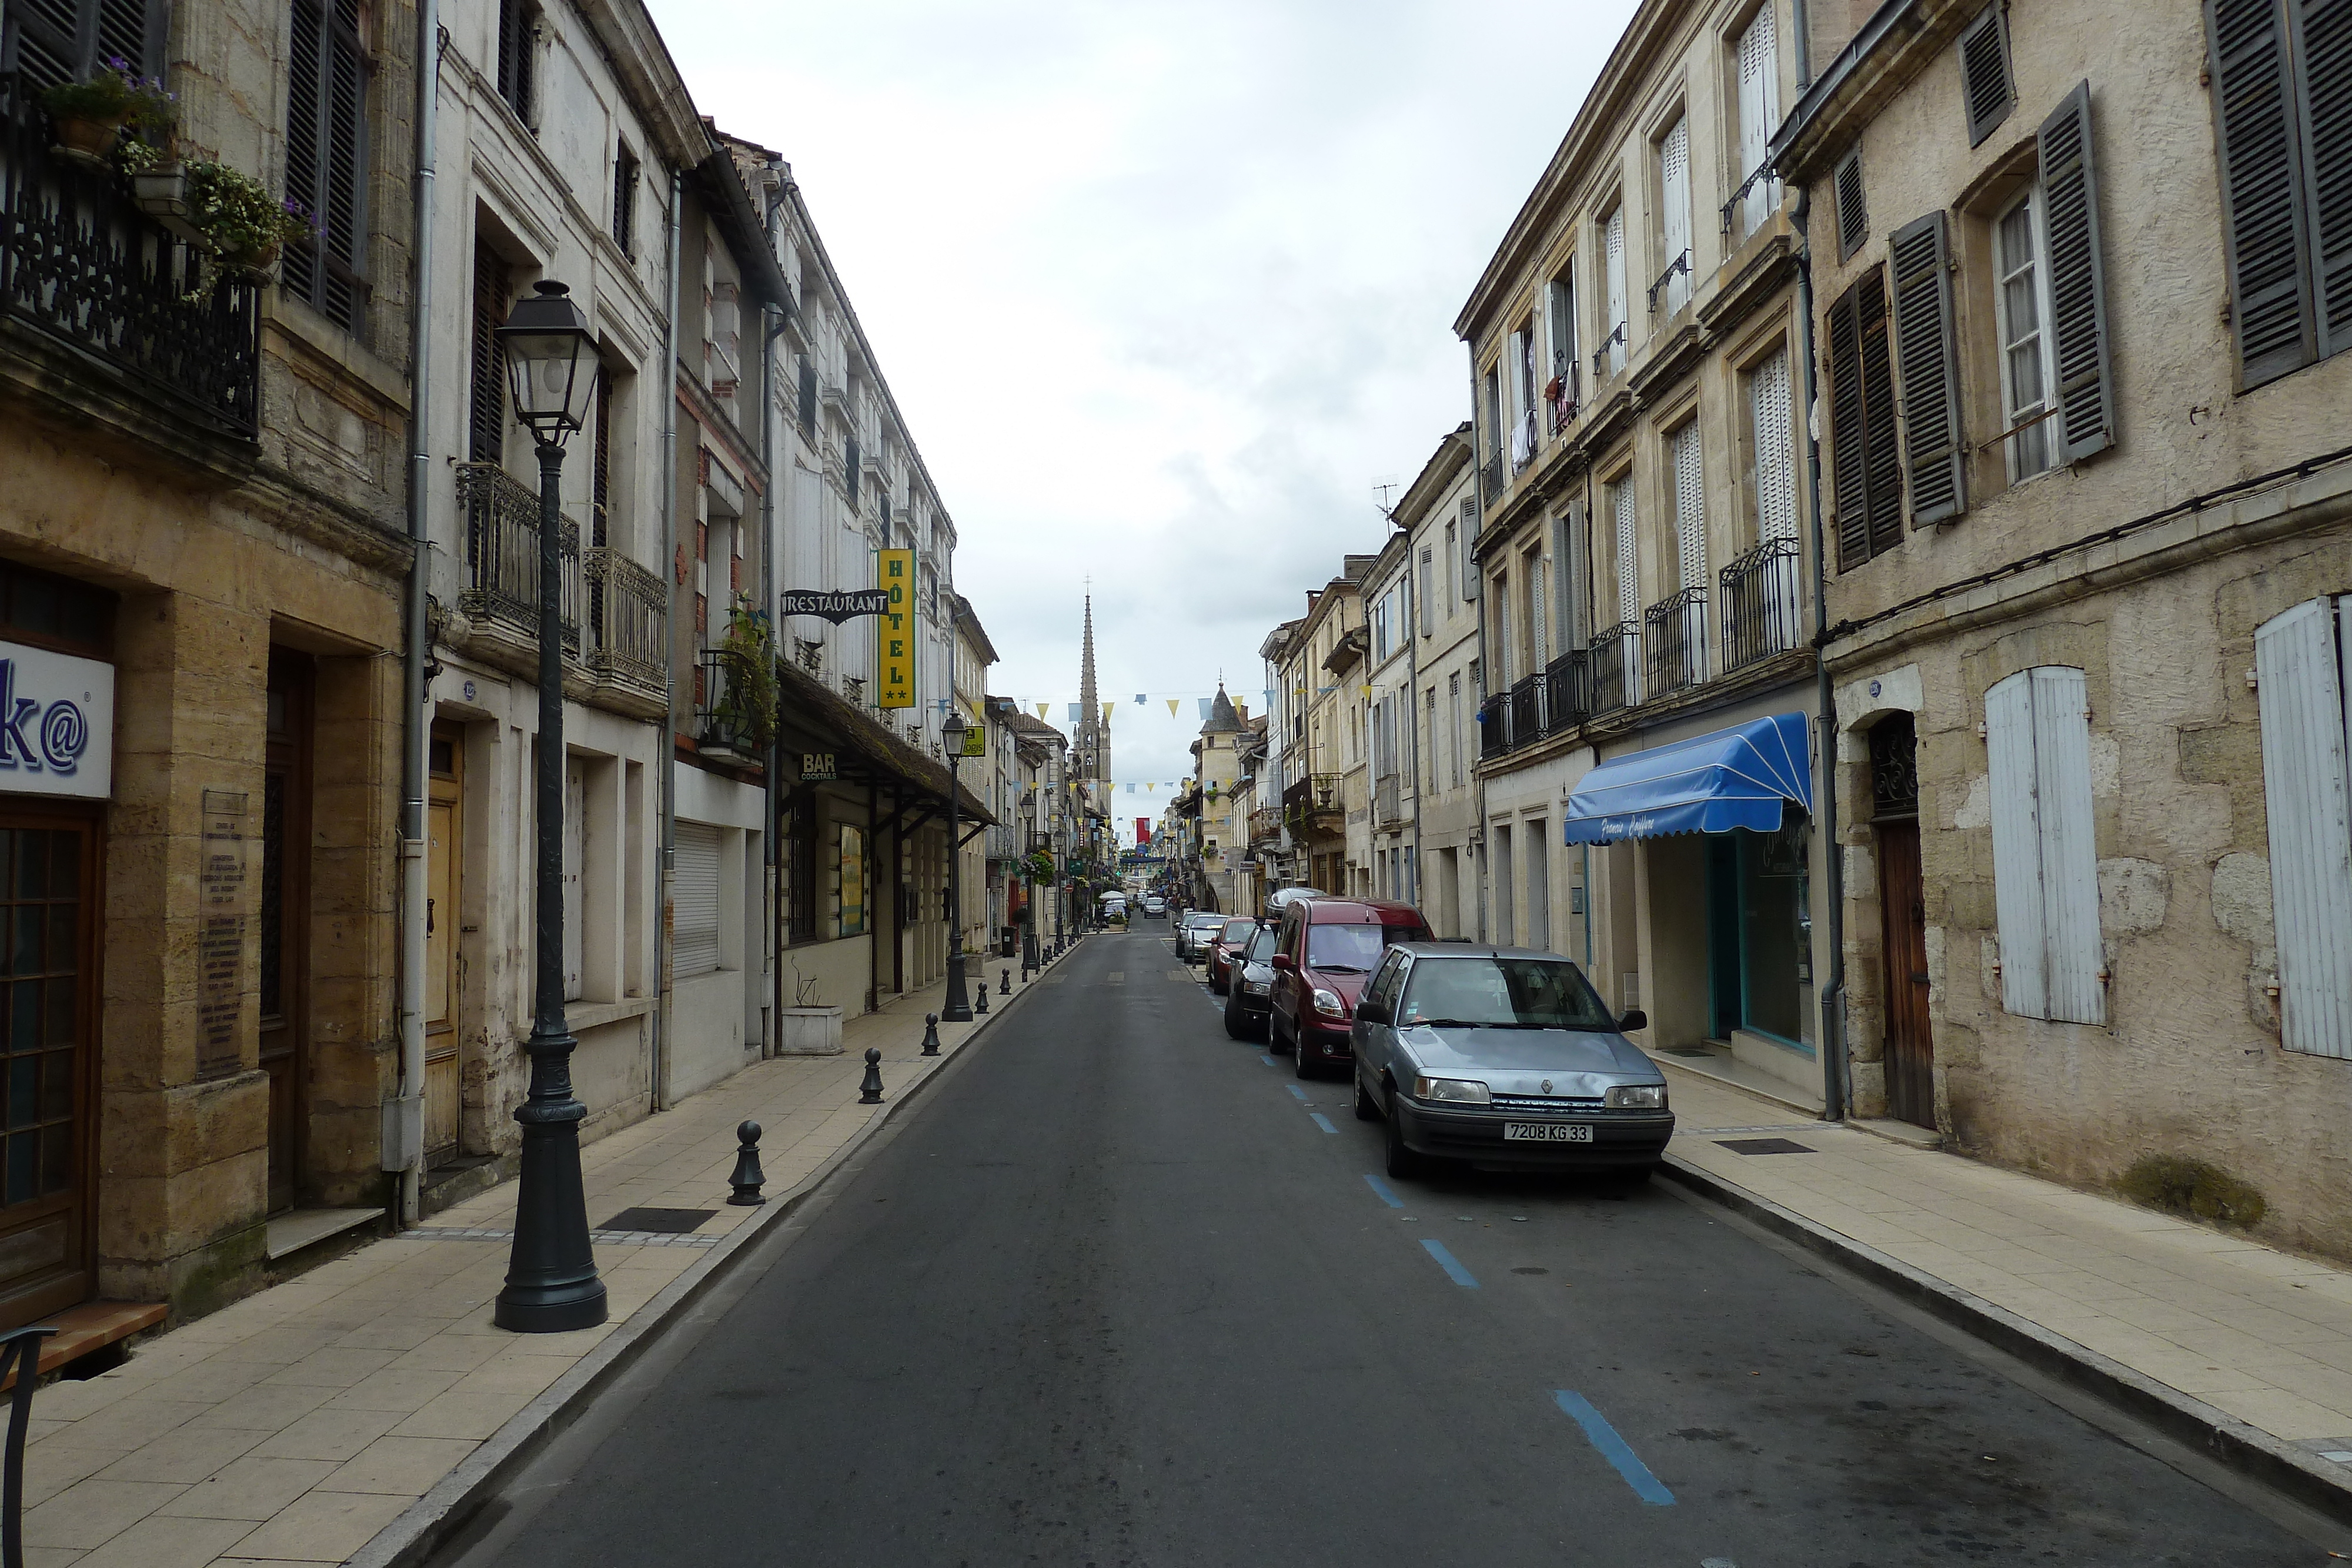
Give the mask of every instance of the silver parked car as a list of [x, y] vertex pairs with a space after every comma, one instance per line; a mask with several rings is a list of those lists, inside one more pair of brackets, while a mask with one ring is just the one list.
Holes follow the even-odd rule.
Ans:
[[1179, 924], [1176, 931], [1178, 956], [1186, 963], [1201, 962], [1205, 956], [1208, 946], [1223, 929], [1227, 916], [1213, 911], [1194, 909], [1187, 911]]
[[1358, 1005], [1352, 1027], [1357, 1117], [1387, 1122], [1387, 1171], [1392, 1177], [1412, 1176], [1425, 1155], [1450, 1158], [1482, 1166], [1518, 1168], [1611, 1168], [1643, 1176], [1656, 1168], [1674, 1127], [1664, 1074], [1622, 1032], [1647, 1024], [1640, 1011], [1613, 1018], [1576, 966], [1550, 952], [1412, 942], [1389, 947]]

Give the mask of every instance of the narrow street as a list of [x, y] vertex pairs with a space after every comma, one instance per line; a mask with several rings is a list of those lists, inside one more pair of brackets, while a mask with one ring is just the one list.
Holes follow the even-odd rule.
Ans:
[[2320, 1556], [2288, 1529], [2016, 1383], [1996, 1365], [1664, 1182], [1533, 1181], [1463, 1173], [1392, 1185], [1380, 1178], [1380, 1127], [1352, 1120], [1345, 1081], [1297, 1084], [1288, 1061], [1225, 1037], [1217, 1001], [1151, 926], [1092, 939], [751, 1259], [743, 1271], [509, 1485], [437, 1561], [453, 1563], [788, 1562], [816, 1564], [1494, 1563], [1874, 1564], [1896, 1563], [2274, 1564]]

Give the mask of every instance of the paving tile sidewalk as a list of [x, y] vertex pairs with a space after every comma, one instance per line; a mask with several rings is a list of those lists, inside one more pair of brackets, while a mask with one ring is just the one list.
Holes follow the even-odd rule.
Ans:
[[[1739, 1188], [1833, 1236], [1881, 1254], [2115, 1363], [2187, 1402], [2199, 1402], [2322, 1461], [2312, 1469], [2352, 1488], [2352, 1271], [2284, 1253], [2242, 1236], [1948, 1154], [1909, 1146], [1865, 1131], [1808, 1121], [1784, 1107], [1668, 1066], [1678, 1125], [1669, 1154], [1705, 1176]], [[1801, 1145], [1808, 1153], [1742, 1153], [1736, 1145], [1781, 1138]]]
[[[920, 1056], [926, 1013], [941, 1006], [938, 985], [845, 1024], [843, 1055], [760, 1061], [705, 1092], [586, 1145], [582, 1155], [592, 1227], [634, 1207], [716, 1210], [688, 1236], [598, 1234], [595, 1253], [610, 1295], [609, 1322], [596, 1329], [526, 1337], [494, 1328], [490, 1310], [507, 1265], [516, 1193], [510, 1182], [435, 1216], [418, 1229], [376, 1242], [138, 1347], [125, 1365], [89, 1381], [55, 1383], [36, 1392], [25, 1479], [26, 1568], [197, 1568], [208, 1563], [341, 1563], [352, 1556], [681, 1276], [709, 1260], [729, 1233], [774, 1208], [727, 1206], [739, 1122], [760, 1121], [766, 1194], [774, 1200], [879, 1124], [890, 1108], [991, 1020], [940, 1026], [941, 1057]], [[866, 1048], [878, 1048], [888, 1104], [857, 1103]], [[990, 998], [993, 1018], [1031, 985], [1062, 983], [1058, 967]]]

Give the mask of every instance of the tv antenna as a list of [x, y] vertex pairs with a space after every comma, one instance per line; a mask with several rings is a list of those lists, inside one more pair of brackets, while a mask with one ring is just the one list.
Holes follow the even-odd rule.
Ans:
[[1377, 497], [1376, 506], [1384, 519], [1393, 520], [1393, 507], [1391, 501], [1391, 495], [1402, 488], [1398, 476], [1392, 474], [1376, 477], [1371, 484]]

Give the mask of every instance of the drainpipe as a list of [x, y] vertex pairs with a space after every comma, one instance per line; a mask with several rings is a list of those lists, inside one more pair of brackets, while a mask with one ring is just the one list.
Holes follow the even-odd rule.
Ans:
[[410, 1226], [419, 1218], [423, 1162], [427, 862], [425, 851], [427, 748], [431, 720], [425, 668], [429, 650], [429, 555], [427, 497], [431, 474], [427, 357], [430, 342], [439, 26], [437, 0], [422, 0], [418, 9], [414, 199], [415, 203], [410, 358], [411, 447], [406, 519], [413, 555], [406, 587], [403, 699], [406, 723], [403, 747], [399, 857], [402, 885], [398, 1012], [399, 1091], [386, 1116], [384, 1165], [399, 1172], [399, 1222]]
[[685, 171], [672, 171], [667, 240], [667, 317], [663, 336], [665, 358], [658, 389], [663, 413], [663, 574], [666, 605], [665, 704], [656, 755], [660, 784], [658, 829], [660, 914], [654, 936], [656, 1006], [653, 1015], [651, 1105], [656, 1113], [671, 1108], [667, 1088], [667, 1038], [672, 1025], [669, 967], [675, 873], [676, 780], [675, 742], [677, 604], [677, 320], [680, 305], [681, 223]]
[[1477, 941], [1488, 940], [1487, 779], [1479, 768], [1485, 755], [1486, 686], [1492, 674], [1481, 568], [1475, 547], [1477, 533], [1483, 533], [1486, 519], [1486, 498], [1484, 495], [1478, 402], [1479, 389], [1475, 343], [1465, 342], [1469, 364], [1472, 409], [1472, 446], [1474, 494], [1477, 500], [1477, 530], [1465, 544], [1469, 555], [1465, 563], [1465, 589], [1475, 588], [1472, 597], [1476, 605], [1479, 679], [1473, 693], [1478, 703], [1477, 753], [1471, 767], [1477, 784], [1476, 843], [1472, 846], [1475, 859], [1477, 894]]
[[1409, 594], [1417, 600], [1406, 630], [1408, 654], [1408, 684], [1405, 720], [1416, 740], [1412, 749], [1414, 770], [1412, 831], [1415, 860], [1409, 899], [1417, 908], [1422, 906], [1420, 890], [1424, 873], [1422, 813], [1419, 725], [1418, 643], [1422, 635], [1416, 623], [1435, 608], [1417, 603], [1419, 591], [1414, 571], [1417, 563], [1411, 532], [1408, 528], [1405, 575]]
[[[1825, 1120], [1843, 1120], [1847, 1113], [1847, 1067], [1844, 1020], [1845, 985], [1843, 933], [1843, 854], [1839, 838], [1834, 768], [1838, 731], [1832, 678], [1822, 654], [1826, 642], [1826, 566], [1822, 523], [1820, 456], [1813, 424], [1817, 408], [1813, 292], [1808, 225], [1809, 192], [1801, 188], [1791, 217], [1801, 238], [1797, 252], [1799, 311], [1801, 323], [1806, 416], [1800, 423], [1804, 432], [1810, 503], [1817, 708], [1821, 723], [1821, 766], [1816, 789], [1816, 812], [1823, 838], [1829, 982], [1820, 989], [1822, 1059]], [[1803, 49], [1802, 0], [1799, 0], [1800, 49]]]
[[[789, 302], [768, 307], [761, 364], [761, 458], [766, 476], [761, 509], [761, 600], [781, 659], [782, 617], [779, 613], [777, 559], [782, 545], [775, 529], [775, 494], [780, 482], [774, 457], [777, 415], [773, 402], [776, 342], [785, 329]], [[762, 1058], [772, 1058], [780, 1052], [783, 993], [780, 952], [784, 937], [780, 841], [783, 813], [782, 788], [782, 747], [780, 725], [772, 727], [765, 772], [766, 834], [764, 862], [769, 915], [768, 937], [762, 956], [772, 976], [770, 1020], [762, 1049]], [[763, 218], [763, 241], [773, 256], [777, 218], [783, 201], [781, 168], [771, 162]]]
[[1795, 58], [1797, 77], [1796, 90], [1800, 97], [1811, 87], [1812, 78], [1810, 65], [1809, 8], [1808, 0], [1791, 0]]

